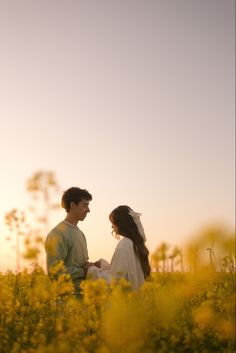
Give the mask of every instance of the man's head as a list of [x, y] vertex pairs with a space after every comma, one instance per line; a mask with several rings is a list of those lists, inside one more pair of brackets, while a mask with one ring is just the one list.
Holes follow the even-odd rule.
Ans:
[[78, 188], [79, 187], [72, 187], [68, 189], [63, 193], [61, 205], [65, 209], [67, 213], [73, 213], [75, 217], [79, 219], [77, 220], [83, 220], [86, 216], [87, 213], [90, 212], [89, 207], [89, 201], [93, 200], [92, 199], [92, 196], [87, 190]]

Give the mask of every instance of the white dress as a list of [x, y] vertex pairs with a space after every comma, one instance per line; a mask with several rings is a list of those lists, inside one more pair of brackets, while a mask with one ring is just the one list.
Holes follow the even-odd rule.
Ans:
[[138, 289], [144, 282], [144, 276], [140, 261], [134, 251], [133, 242], [129, 238], [123, 237], [117, 245], [110, 264], [106, 260], [101, 259], [101, 268], [98, 268], [95, 266], [90, 267], [88, 271], [87, 276], [96, 279], [100, 278], [104, 278], [108, 283], [114, 278], [124, 278], [131, 283], [134, 290]]

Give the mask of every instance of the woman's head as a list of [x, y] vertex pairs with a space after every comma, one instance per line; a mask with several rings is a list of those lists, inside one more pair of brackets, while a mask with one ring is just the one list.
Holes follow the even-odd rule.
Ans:
[[113, 229], [113, 233], [114, 231], [116, 237], [119, 237], [119, 235], [130, 238], [129, 234], [133, 234], [133, 236], [137, 236], [139, 235], [137, 227], [132, 217], [129, 213], [132, 209], [129, 206], [123, 205], [117, 207], [110, 213], [109, 218], [112, 224]]

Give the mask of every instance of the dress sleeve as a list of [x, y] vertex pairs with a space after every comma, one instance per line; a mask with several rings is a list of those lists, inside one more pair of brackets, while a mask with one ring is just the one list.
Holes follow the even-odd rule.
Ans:
[[129, 252], [127, 247], [123, 246], [120, 245], [122, 244], [118, 244], [118, 245], [116, 248], [111, 261], [110, 272], [111, 276], [117, 278], [123, 278], [128, 279], [127, 274], [128, 270], [129, 258]]

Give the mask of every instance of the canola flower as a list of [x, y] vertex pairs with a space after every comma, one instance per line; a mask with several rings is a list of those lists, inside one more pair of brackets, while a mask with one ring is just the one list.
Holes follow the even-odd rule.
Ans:
[[40, 267], [36, 267], [32, 273], [26, 271], [16, 274], [9, 272], [0, 275], [0, 353], [143, 353], [174, 352], [189, 353], [210, 352], [229, 353], [234, 352], [235, 344], [235, 282], [232, 273], [152, 273], [151, 278], [136, 292], [132, 291], [128, 282], [124, 280], [114, 281], [109, 286], [103, 279], [95, 281], [89, 280], [82, 281], [82, 295], [79, 299], [75, 297], [72, 284], [69, 276], [65, 274], [60, 274], [60, 268], [57, 269], [58, 277], [52, 282]]

